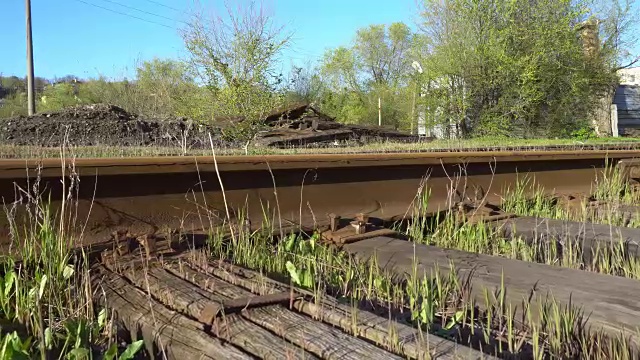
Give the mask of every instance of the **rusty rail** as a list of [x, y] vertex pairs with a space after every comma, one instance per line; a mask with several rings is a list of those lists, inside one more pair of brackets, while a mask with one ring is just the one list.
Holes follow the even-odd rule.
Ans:
[[[471, 152], [431, 153], [341, 154], [246, 156], [133, 158], [76, 159], [63, 162], [59, 159], [0, 160], [0, 196], [7, 209], [11, 209], [13, 202], [22, 199], [23, 204], [15, 206], [10, 216], [21, 226], [25, 220], [25, 193], [16, 189], [32, 190], [37, 182], [42, 199], [51, 199], [51, 213], [60, 213], [62, 201], [70, 193], [63, 186], [78, 185], [71, 193], [73, 200], [64, 202], [69, 209], [67, 219], [74, 222], [73, 232], [81, 233], [85, 242], [107, 241], [115, 230], [124, 230], [134, 235], [164, 232], [175, 228], [190, 231], [205, 230], [219, 224], [222, 218], [238, 219], [243, 211], [253, 228], [264, 224], [264, 213], [277, 226], [302, 226], [330, 225], [329, 214], [350, 218], [359, 213], [366, 215], [368, 220], [398, 220], [407, 215], [419, 189], [425, 184], [431, 191], [427, 211], [432, 213], [450, 207], [452, 202], [479, 201], [498, 202], [507, 185], [513, 187], [518, 176], [529, 174], [545, 189], [560, 194], [589, 193], [598, 174], [605, 168], [607, 159], [615, 163], [625, 159], [640, 158], [640, 150], [597, 150], [587, 151]], [[5, 215], [0, 220], [0, 241], [9, 238], [9, 223]]]

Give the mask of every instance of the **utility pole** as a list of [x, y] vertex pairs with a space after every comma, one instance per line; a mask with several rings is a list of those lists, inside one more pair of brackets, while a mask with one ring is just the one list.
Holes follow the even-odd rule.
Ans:
[[27, 63], [27, 87], [28, 109], [28, 115], [33, 115], [35, 112], [35, 85], [33, 59], [32, 38], [31, 15], [31, 0], [25, 0], [26, 20]]

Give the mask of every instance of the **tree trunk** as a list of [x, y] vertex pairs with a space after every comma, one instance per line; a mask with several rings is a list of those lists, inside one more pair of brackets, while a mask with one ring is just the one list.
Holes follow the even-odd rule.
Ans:
[[609, 87], [604, 91], [602, 92], [597, 100], [591, 115], [591, 123], [593, 124], [596, 134], [600, 137], [608, 137], [613, 136], [611, 122], [611, 104], [613, 103], [615, 92], [615, 87]]
[[[601, 90], [597, 88], [593, 90], [597, 93], [597, 99], [591, 114], [591, 122], [598, 137], [605, 137], [612, 136], [611, 115], [611, 106], [615, 93], [615, 87], [609, 86]], [[579, 26], [580, 34], [583, 42], [583, 46], [585, 55], [589, 61], [598, 61], [600, 54], [600, 41], [598, 33], [600, 23], [596, 18], [591, 18]]]

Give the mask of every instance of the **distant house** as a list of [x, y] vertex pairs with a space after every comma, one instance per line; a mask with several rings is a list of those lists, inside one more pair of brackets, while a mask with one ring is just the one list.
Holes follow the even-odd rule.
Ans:
[[633, 68], [623, 69], [619, 71], [620, 79], [620, 83], [614, 96], [612, 115], [617, 115], [617, 125], [619, 136], [640, 136], [640, 67]]
[[631, 67], [633, 68], [622, 69], [618, 71], [621, 79], [619, 84], [623, 85], [640, 86], [640, 67]]
[[[418, 113], [418, 121], [417, 128], [419, 136], [433, 137], [439, 139], [456, 139], [461, 135], [459, 126], [453, 118], [446, 119], [443, 114], [444, 112], [442, 108], [430, 109], [427, 105], [426, 109], [422, 104]], [[443, 76], [437, 79], [431, 80], [426, 84], [423, 85], [420, 93], [420, 97], [423, 98], [428, 94], [430, 90], [436, 90], [442, 87], [447, 87], [450, 80], [447, 76]], [[428, 120], [427, 118], [429, 113], [433, 117]], [[463, 99], [465, 96], [465, 89], [463, 86]]]

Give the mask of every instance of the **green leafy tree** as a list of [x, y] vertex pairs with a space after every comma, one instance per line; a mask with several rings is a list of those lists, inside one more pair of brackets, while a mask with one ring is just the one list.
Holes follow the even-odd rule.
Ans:
[[155, 58], [148, 61], [141, 62], [136, 68], [136, 75], [135, 80], [124, 79], [115, 81], [102, 77], [85, 81], [80, 87], [80, 93], [79, 98], [86, 103], [107, 103], [117, 105], [131, 112], [147, 117], [161, 119], [176, 116], [184, 116], [199, 120], [207, 120], [206, 101], [200, 102], [203, 89], [196, 84], [194, 77], [189, 68], [188, 64], [177, 60]]
[[143, 62], [137, 69], [136, 86], [141, 95], [140, 108], [139, 112], [150, 114], [160, 117], [179, 116], [183, 116], [199, 118], [201, 115], [194, 111], [192, 100], [196, 95], [199, 90], [186, 64], [182, 62], [168, 59], [161, 60], [156, 58], [150, 61]]
[[390, 125], [396, 128], [407, 127], [410, 112], [407, 89], [407, 85], [410, 80], [411, 62], [411, 54], [414, 35], [405, 23], [394, 23], [390, 25], [372, 25], [358, 30], [352, 46], [348, 47], [340, 47], [329, 51], [325, 54], [321, 68], [321, 75], [326, 87], [322, 102], [323, 109], [343, 121], [349, 123], [377, 124], [378, 120], [378, 100], [382, 103], [382, 117], [384, 125]]
[[250, 1], [245, 6], [239, 5], [233, 9], [227, 1], [225, 4], [226, 12], [225, 16], [205, 16], [205, 11], [200, 9], [194, 12], [187, 26], [181, 33], [190, 56], [189, 60], [200, 81], [204, 84], [209, 92], [209, 102], [213, 104], [212, 117], [231, 115], [242, 115], [251, 121], [244, 122], [249, 128], [240, 131], [250, 134], [254, 123], [282, 103], [284, 82], [281, 75], [275, 70], [280, 53], [290, 41], [290, 35], [285, 32], [283, 27], [274, 25], [271, 17], [260, 4]]
[[78, 84], [61, 82], [46, 87], [39, 98], [37, 106], [39, 112], [44, 111], [54, 111], [88, 102], [88, 98], [81, 97]]
[[304, 67], [293, 66], [290, 72], [288, 88], [286, 93], [285, 100], [288, 103], [306, 102], [311, 103], [318, 101], [326, 85], [322, 81], [317, 69], [313, 68], [308, 64]]
[[422, 78], [427, 94], [425, 104], [433, 123], [453, 124], [462, 135], [523, 136], [567, 136], [586, 125], [600, 97], [599, 89], [615, 82], [615, 76], [608, 64], [607, 52], [598, 52], [598, 56], [591, 56], [585, 49], [584, 38], [580, 36], [580, 25], [592, 14], [585, 1], [561, 0], [516, 0], [507, 2], [495, 0], [425, 0], [422, 5], [421, 33], [425, 47], [422, 60], [425, 71]]

